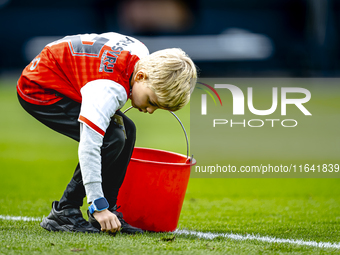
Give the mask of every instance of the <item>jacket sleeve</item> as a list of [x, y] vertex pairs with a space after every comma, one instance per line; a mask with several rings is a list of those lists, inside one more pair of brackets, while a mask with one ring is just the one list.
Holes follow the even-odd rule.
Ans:
[[80, 166], [88, 203], [92, 202], [95, 198], [103, 197], [101, 173], [101, 148], [103, 144], [103, 139], [107, 128], [111, 122], [111, 118], [118, 109], [122, 108], [126, 101], [127, 97], [125, 90], [121, 85], [110, 80], [95, 80], [87, 84], [81, 89], [82, 97], [82, 102], [81, 109], [78, 121], [81, 123], [80, 138], [78, 153]]

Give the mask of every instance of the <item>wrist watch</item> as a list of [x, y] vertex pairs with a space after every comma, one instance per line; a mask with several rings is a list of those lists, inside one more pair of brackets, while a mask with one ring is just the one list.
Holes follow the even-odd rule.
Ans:
[[90, 213], [92, 214], [96, 211], [102, 211], [109, 208], [109, 205], [105, 197], [101, 197], [99, 198], [94, 200], [90, 206], [88, 208]]

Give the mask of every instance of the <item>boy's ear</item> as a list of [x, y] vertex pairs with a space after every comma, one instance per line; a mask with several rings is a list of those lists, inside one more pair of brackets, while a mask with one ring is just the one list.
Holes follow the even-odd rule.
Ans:
[[147, 75], [145, 71], [146, 70], [141, 69], [143, 70], [139, 70], [136, 74], [135, 77], [135, 81], [140, 81], [145, 80], [147, 79]]

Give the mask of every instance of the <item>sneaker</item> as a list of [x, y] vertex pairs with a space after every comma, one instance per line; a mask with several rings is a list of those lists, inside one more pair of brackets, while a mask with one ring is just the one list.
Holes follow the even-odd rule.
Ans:
[[43, 220], [40, 224], [40, 226], [49, 231], [57, 231], [72, 232], [95, 233], [101, 233], [98, 229], [93, 227], [91, 224], [84, 219], [80, 210], [75, 208], [70, 208], [58, 211], [57, 209], [59, 201], [54, 201], [52, 204], [52, 209], [49, 215], [43, 219]]
[[[118, 207], [116, 205], [112, 208], [108, 210], [110, 211], [116, 215], [119, 220], [121, 224], [121, 228], [120, 233], [133, 234], [139, 233], [143, 234], [143, 230], [139, 228], [134, 227], [130, 225], [123, 219], [123, 215], [121, 212], [117, 212]], [[101, 229], [101, 227], [98, 221], [87, 211], [87, 212], [89, 219], [89, 223], [94, 227], [99, 230]]]

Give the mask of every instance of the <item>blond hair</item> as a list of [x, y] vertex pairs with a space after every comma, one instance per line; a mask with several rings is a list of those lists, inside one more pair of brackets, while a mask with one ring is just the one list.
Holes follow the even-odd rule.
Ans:
[[194, 88], [197, 80], [197, 71], [193, 62], [187, 54], [182, 50], [178, 48], [172, 48], [163, 50], [157, 51], [141, 59], [137, 64], [135, 68], [135, 73], [144, 68], [147, 75], [147, 77], [145, 81], [147, 86], [155, 93], [158, 99], [159, 106], [165, 109], [173, 111], [180, 109], [188, 103], [190, 99], [190, 95]]

